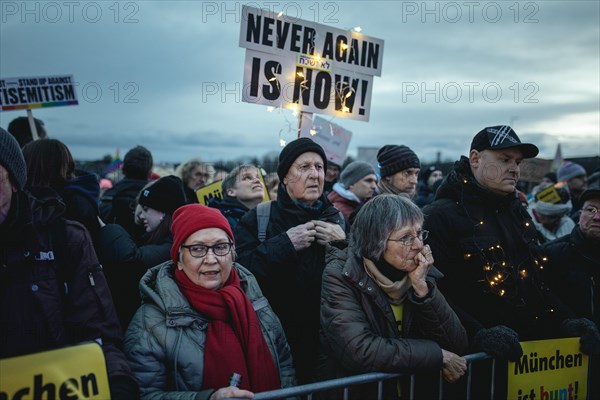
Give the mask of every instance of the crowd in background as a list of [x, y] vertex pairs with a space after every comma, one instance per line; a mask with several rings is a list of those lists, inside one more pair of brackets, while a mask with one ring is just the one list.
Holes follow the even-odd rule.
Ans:
[[[483, 350], [503, 362], [518, 360], [523, 352], [519, 341], [578, 336], [582, 352], [600, 360], [600, 294], [594, 282], [600, 282], [600, 168], [591, 172], [568, 160], [526, 193], [518, 188], [521, 161], [538, 155], [536, 145], [522, 142], [510, 126], [488, 126], [473, 136], [468, 155], [461, 156], [447, 175], [436, 165], [421, 169], [420, 157], [407, 145], [390, 143], [378, 149], [376, 166], [360, 160], [334, 165], [320, 145], [308, 138], [296, 139], [282, 148], [276, 172], [268, 174], [258, 165], [244, 164], [226, 172], [196, 158], [182, 163], [170, 174], [156, 174], [151, 150], [139, 145], [125, 153], [119, 181], [77, 169], [69, 148], [36, 120], [39, 139], [35, 140], [21, 117], [0, 133], [1, 323], [0, 359], [100, 338], [106, 359], [112, 398], [186, 398], [193, 399], [252, 398], [252, 393], [373, 371], [430, 373], [441, 371], [446, 382], [463, 382], [466, 368], [465, 354]], [[223, 198], [212, 198], [206, 206], [198, 204], [197, 189], [220, 180]], [[406, 387], [403, 382], [385, 385], [385, 398], [398, 398]], [[229, 379], [234, 371], [243, 377], [236, 385]], [[499, 399], [507, 384], [498, 376]], [[599, 393], [597, 380], [589, 382], [591, 393]], [[421, 398], [433, 396], [425, 381]], [[364, 387], [357, 391], [358, 398], [368, 398]], [[326, 397], [337, 398], [342, 394], [331, 392]]]

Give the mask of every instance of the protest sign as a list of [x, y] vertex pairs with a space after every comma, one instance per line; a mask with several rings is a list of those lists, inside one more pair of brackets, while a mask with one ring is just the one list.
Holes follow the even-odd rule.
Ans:
[[245, 58], [243, 101], [262, 105], [295, 109], [299, 111], [325, 114], [337, 117], [368, 121], [373, 83], [373, 76], [381, 76], [384, 41], [354, 32], [346, 31], [320, 24], [276, 14], [266, 10], [243, 6], [239, 45], [247, 49]]
[[210, 199], [214, 198], [220, 201], [223, 199], [224, 194], [222, 191], [222, 181], [217, 181], [200, 188], [196, 190], [196, 195], [199, 203], [208, 206]]
[[93, 399], [110, 399], [110, 392], [104, 356], [101, 348], [96, 342], [0, 360], [0, 399], [68, 399], [76, 399], [80, 398]]
[[63, 75], [59, 76], [49, 76], [18, 78], [0, 78], [0, 110], [5, 111], [51, 107], [77, 105], [78, 103], [72, 75]]
[[347, 150], [353, 133], [347, 130], [342, 127], [323, 118], [315, 116], [312, 123], [303, 122], [300, 136], [309, 138], [323, 147], [328, 160], [341, 166], [346, 156]]
[[508, 362], [508, 399], [522, 400], [547, 399], [587, 399], [588, 357], [579, 351], [579, 338], [567, 338], [565, 339], [558, 339], [522, 342], [523, 354], [517, 362]]

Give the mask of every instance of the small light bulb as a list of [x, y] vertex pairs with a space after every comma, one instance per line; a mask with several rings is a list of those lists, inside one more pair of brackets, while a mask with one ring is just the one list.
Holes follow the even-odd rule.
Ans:
[[363, 29], [359, 26], [357, 26], [353, 28], [355, 32], [360, 33], [362, 30]]
[[273, 112], [275, 108], [276, 107], [270, 106], [268, 106], [267, 109], [268, 112]]
[[314, 129], [311, 129], [309, 132], [311, 136], [315, 136], [317, 133], [318, 132]]
[[280, 147], [284, 147], [286, 145], [286, 141], [284, 139], [280, 139], [279, 142]]

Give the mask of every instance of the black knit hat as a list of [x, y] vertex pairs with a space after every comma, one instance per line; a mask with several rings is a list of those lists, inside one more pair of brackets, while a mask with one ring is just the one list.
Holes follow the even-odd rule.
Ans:
[[510, 148], [517, 148], [521, 150], [524, 158], [534, 158], [539, 153], [539, 149], [535, 145], [528, 143], [522, 143], [514, 130], [510, 126], [504, 125], [502, 126], [494, 126], [485, 128], [475, 135], [471, 144], [471, 150], [483, 151], [484, 150], [496, 150]]
[[0, 164], [6, 169], [10, 176], [12, 183], [21, 191], [26, 184], [27, 176], [26, 164], [20, 147], [16, 139], [8, 132], [0, 127]]
[[176, 209], [186, 204], [186, 197], [181, 179], [173, 175], [170, 175], [159, 179], [150, 186], [142, 190], [139, 197], [139, 204], [172, 215]]
[[323, 160], [324, 167], [325, 171], [327, 167], [327, 158], [323, 149], [320, 145], [316, 143], [310, 138], [302, 137], [287, 144], [282, 150], [279, 156], [279, 162], [277, 170], [278, 175], [282, 183], [289, 169], [296, 159], [301, 155], [308, 152], [313, 152], [319, 154]]
[[420, 161], [416, 154], [408, 147], [404, 145], [386, 145], [378, 150], [377, 157], [378, 165], [380, 169], [380, 174], [382, 178], [396, 174], [398, 172], [411, 168], [420, 168]]

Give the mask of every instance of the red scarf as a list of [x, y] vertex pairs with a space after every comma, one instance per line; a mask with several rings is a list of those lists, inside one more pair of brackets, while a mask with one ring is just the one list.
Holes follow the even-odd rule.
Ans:
[[182, 270], [176, 269], [175, 278], [181, 291], [195, 309], [210, 319], [205, 341], [203, 389], [217, 389], [229, 386], [229, 379], [234, 372], [243, 375], [240, 388], [256, 392], [261, 392], [280, 388], [280, 380], [269, 349], [262, 333], [257, 315], [251, 303], [241, 288], [238, 274], [233, 266], [230, 275], [223, 288], [216, 290], [206, 289], [193, 283]]

